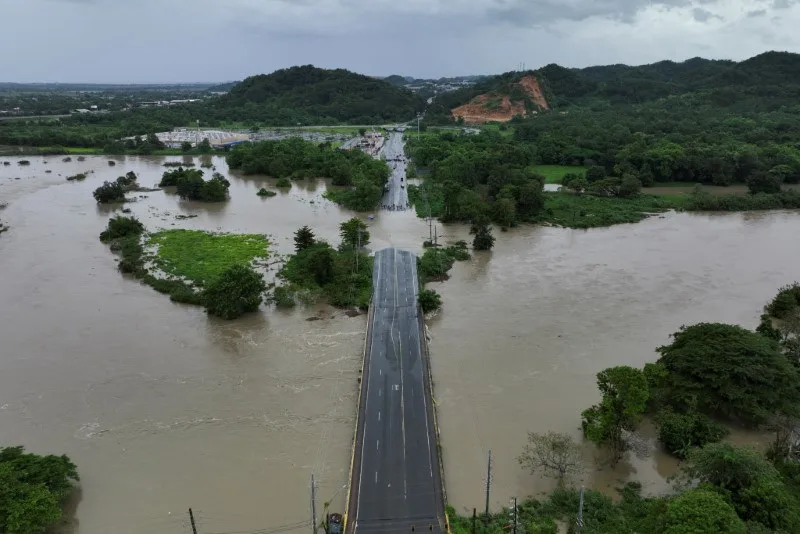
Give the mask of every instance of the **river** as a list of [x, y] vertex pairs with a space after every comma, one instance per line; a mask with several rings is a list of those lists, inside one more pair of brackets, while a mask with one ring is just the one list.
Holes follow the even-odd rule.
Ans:
[[[201, 533], [296, 527], [307, 531], [310, 474], [318, 477], [318, 510], [329, 500], [332, 512], [343, 509], [365, 321], [324, 305], [281, 312], [265, 306], [262, 313], [231, 322], [209, 319], [200, 309], [179, 305], [117, 272], [113, 255], [97, 238], [110, 212], [94, 203], [90, 192], [101, 183], [133, 169], [144, 187], [158, 183], [165, 157], [118, 157], [113, 168], [100, 156], [66, 163], [59, 157], [31, 157], [31, 166], [0, 166], [0, 202], [9, 202], [0, 217], [12, 228], [0, 237], [0, 444], [21, 444], [36, 453], [68, 454], [78, 465], [82, 481], [74, 519], [64, 530], [83, 534], [187, 531], [189, 506], [196, 510]], [[493, 506], [549, 488], [549, 482], [523, 473], [516, 462], [528, 431], [560, 430], [579, 434], [579, 412], [598, 399], [593, 375], [608, 365], [641, 365], [656, 358], [652, 349], [683, 324], [709, 319], [755, 326], [762, 305], [778, 287], [795, 279], [800, 249], [793, 245], [800, 217], [794, 213], [711, 215], [670, 214], [637, 224], [587, 231], [526, 227], [498, 235], [496, 249], [455, 265], [450, 281], [433, 286], [444, 296], [444, 310], [428, 322], [449, 500], [461, 511], [481, 505], [487, 450], [494, 453]], [[336, 243], [339, 223], [354, 215], [323, 199], [324, 180], [302, 181], [273, 198], [259, 198], [256, 191], [274, 180], [230, 175], [222, 158], [214, 157], [211, 162], [232, 181], [230, 202], [218, 206], [185, 202], [162, 191], [136, 194], [143, 197], [126, 206], [150, 228], [192, 228], [269, 234], [276, 254], [290, 253], [293, 231], [307, 223], [322, 237]], [[410, 211], [376, 213], [370, 224], [373, 250], [392, 245], [417, 251], [429, 228]], [[628, 474], [658, 492], [674, 464], [655, 452], [648, 457], [624, 461], [615, 472], [591, 470], [586, 483], [607, 486]], [[446, 241], [469, 238], [464, 226], [439, 227]], [[92, 170], [85, 182], [66, 182], [65, 176]]]

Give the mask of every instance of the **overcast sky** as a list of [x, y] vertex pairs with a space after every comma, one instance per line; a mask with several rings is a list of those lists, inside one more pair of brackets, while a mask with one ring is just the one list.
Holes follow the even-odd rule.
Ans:
[[330, 68], [341, 67], [371, 75], [399, 74], [426, 77], [506, 72], [523, 62], [529, 69], [552, 63], [576, 67], [614, 63], [643, 64], [665, 59], [682, 60], [696, 56], [740, 60], [768, 50], [800, 51], [800, 0], [0, 0], [0, 51], [0, 81], [31, 82], [177, 82], [234, 80], [301, 63]]

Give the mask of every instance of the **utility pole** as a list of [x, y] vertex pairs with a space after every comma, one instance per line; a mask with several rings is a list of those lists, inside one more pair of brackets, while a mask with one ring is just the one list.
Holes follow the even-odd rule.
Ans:
[[314, 475], [312, 472], [311, 477], [311, 504], [312, 534], [316, 534], [317, 530], [316, 518], [315, 495], [315, 482]]
[[515, 497], [511, 499], [511, 514], [513, 534], [517, 534], [518, 518], [517, 498]]
[[580, 493], [579, 506], [578, 514], [576, 522], [576, 534], [580, 534], [583, 526], [583, 514], [584, 492], [584, 488], [582, 485]]
[[191, 525], [193, 533], [193, 534], [197, 534], [197, 530], [194, 517], [193, 512], [191, 508], [189, 508], [189, 513]]
[[476, 525], [477, 517], [476, 508], [473, 508], [472, 525], [472, 534], [476, 534]]
[[485, 504], [485, 521], [488, 526], [489, 520], [489, 503], [490, 499], [491, 477], [491, 471], [492, 465], [491, 454], [491, 450], [489, 450], [488, 455], [488, 463], [487, 470]]

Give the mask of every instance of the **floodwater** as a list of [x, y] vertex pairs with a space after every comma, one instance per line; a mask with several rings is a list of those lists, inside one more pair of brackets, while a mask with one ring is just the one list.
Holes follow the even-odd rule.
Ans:
[[[90, 193], [101, 183], [133, 169], [143, 187], [158, 184], [166, 158], [127, 157], [110, 168], [104, 156], [63, 163], [59, 157], [36, 158], [30, 166], [0, 166], [0, 203], [9, 202], [0, 216], [12, 229], [0, 236], [0, 444], [20, 444], [37, 453], [69, 454], [78, 465], [82, 479], [75, 517], [66, 530], [82, 534], [109, 533], [188, 532], [188, 507], [195, 509], [201, 533], [308, 527], [310, 473], [318, 479], [318, 512], [343, 509], [366, 320], [323, 305], [280, 312], [264, 305], [261, 313], [230, 322], [209, 319], [200, 309], [171, 303], [167, 298], [117, 272], [113, 255], [97, 238], [114, 208], [97, 207]], [[607, 366], [654, 361], [654, 349], [681, 325], [709, 319], [755, 326], [762, 305], [780, 286], [795, 279], [800, 247], [794, 246], [800, 215], [785, 213], [712, 215], [670, 214], [637, 224], [587, 231], [526, 227], [498, 235], [495, 250], [454, 266], [450, 281], [433, 285], [444, 297], [444, 309], [428, 322], [449, 500], [461, 511], [482, 506], [486, 453], [494, 451], [492, 506], [550, 488], [550, 482], [522, 472], [515, 459], [523, 447], [527, 431], [563, 430], [579, 436], [579, 412], [598, 399], [593, 375]], [[292, 232], [306, 223], [321, 237], [337, 243], [338, 224], [354, 215], [323, 199], [324, 180], [302, 181], [273, 198], [259, 198], [257, 189], [275, 186], [272, 179], [231, 175], [220, 157], [211, 160], [232, 181], [230, 202], [210, 205], [182, 201], [165, 191], [131, 194], [139, 200], [125, 205], [150, 228], [188, 228], [269, 234], [277, 255], [292, 252]], [[675, 464], [656, 451], [646, 457], [627, 459], [615, 471], [588, 469], [586, 483], [603, 489], [626, 477], [643, 481], [648, 491], [661, 491]], [[377, 213], [369, 223], [374, 250], [391, 245], [418, 251], [430, 228], [411, 211]], [[447, 242], [470, 237], [463, 226], [438, 227]], [[92, 170], [85, 182], [66, 182], [65, 176]], [[736, 434], [738, 441], [758, 442], [759, 436]]]
[[[460, 512], [483, 508], [488, 450], [493, 451], [492, 507], [507, 506], [510, 498], [536, 495], [553, 487], [552, 481], [522, 471], [516, 459], [526, 443], [527, 432], [565, 431], [580, 439], [580, 412], [600, 400], [594, 376], [602, 369], [617, 365], [641, 366], [656, 359], [655, 347], [669, 343], [669, 336], [682, 326], [704, 321], [733, 323], [755, 328], [763, 306], [781, 286], [796, 279], [800, 253], [797, 243], [800, 213], [774, 212], [724, 215], [668, 214], [636, 224], [587, 231], [527, 226], [499, 235], [493, 252], [474, 254], [472, 261], [456, 264], [448, 281], [430, 285], [443, 295], [443, 310], [428, 322], [448, 499]], [[584, 484], [611, 494], [623, 480], [640, 480], [646, 492], [657, 493], [669, 489], [664, 477], [676, 471], [677, 462], [658, 451], [652, 438], [641, 457], [629, 454], [615, 469], [596, 467], [606, 459], [587, 445]], [[765, 435], [734, 431], [732, 442], [763, 446]], [[645, 437], [655, 437], [651, 427]]]
[[[133, 169], [143, 186], [154, 186], [160, 179], [164, 158], [120, 158], [112, 168], [102, 156], [63, 164], [60, 158], [28, 158], [32, 165], [0, 165], [0, 201], [9, 204], [0, 214], [12, 229], [0, 236], [0, 444], [20, 444], [37, 453], [68, 454], [80, 468], [82, 493], [72, 531], [81, 533], [188, 532], [188, 507], [194, 507], [202, 533], [268, 529], [310, 521], [309, 477], [316, 474], [319, 514], [327, 501], [333, 511], [342, 511], [350, 459], [357, 386], [366, 325], [364, 316], [351, 318], [327, 305], [287, 312], [271, 310], [231, 322], [209, 319], [200, 308], [177, 305], [151, 289], [119, 274], [112, 253], [97, 239], [112, 210], [96, 205], [90, 193], [101, 183]], [[274, 186], [274, 179], [231, 177], [231, 202], [211, 205], [180, 201], [176, 195], [161, 191], [128, 195], [148, 197], [125, 205], [150, 228], [191, 228], [270, 234], [277, 254], [291, 253], [293, 231], [307, 223], [321, 237], [338, 243], [338, 224], [353, 215], [323, 199], [324, 181], [303, 181], [272, 199], [257, 197], [258, 188]], [[410, 212], [385, 214], [371, 224], [375, 246], [420, 243], [428, 227]], [[66, 176], [92, 170], [85, 182], [66, 182]], [[212, 158], [218, 170], [229, 176], [223, 158]], [[176, 215], [198, 215], [189, 219], [176, 219]]]

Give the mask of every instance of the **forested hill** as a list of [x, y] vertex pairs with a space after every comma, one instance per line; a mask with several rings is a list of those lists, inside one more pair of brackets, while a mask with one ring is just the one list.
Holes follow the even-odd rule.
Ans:
[[423, 106], [422, 100], [409, 91], [385, 81], [341, 69], [327, 70], [308, 65], [279, 70], [271, 74], [252, 76], [235, 85], [230, 92], [211, 104], [214, 115], [224, 115], [227, 120], [258, 121], [276, 125], [341, 123], [368, 124], [412, 119]]
[[553, 109], [567, 110], [571, 107], [601, 108], [605, 106], [641, 104], [675, 96], [693, 93], [700, 103], [723, 108], [774, 110], [786, 105], [794, 105], [800, 95], [800, 54], [770, 51], [740, 62], [694, 58], [683, 62], [663, 61], [643, 66], [612, 65], [573, 69], [550, 64], [536, 71], [507, 73], [489, 78], [474, 86], [440, 96], [428, 112], [431, 123], [452, 122], [451, 110], [468, 102], [479, 95], [495, 91], [502, 91], [510, 82], [526, 75], [535, 76], [541, 85], [545, 98]]

